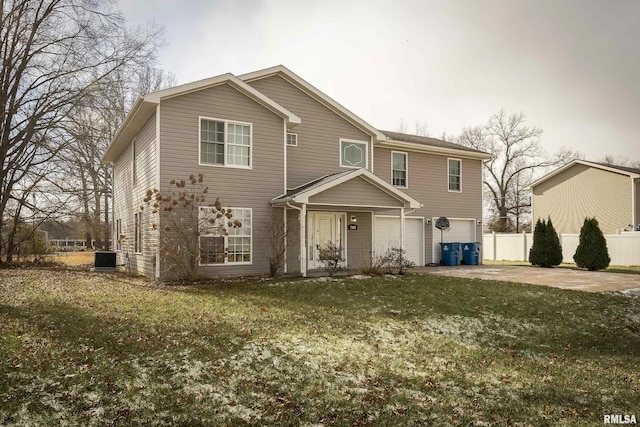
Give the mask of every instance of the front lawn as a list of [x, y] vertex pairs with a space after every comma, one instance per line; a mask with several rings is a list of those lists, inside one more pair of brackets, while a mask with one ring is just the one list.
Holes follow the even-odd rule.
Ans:
[[0, 425], [536, 425], [602, 425], [604, 414], [640, 414], [640, 299], [626, 296], [595, 294], [524, 285], [429, 275], [378, 279], [294, 279], [277, 281], [227, 282], [195, 287], [163, 287], [129, 276], [50, 270], [0, 270]]

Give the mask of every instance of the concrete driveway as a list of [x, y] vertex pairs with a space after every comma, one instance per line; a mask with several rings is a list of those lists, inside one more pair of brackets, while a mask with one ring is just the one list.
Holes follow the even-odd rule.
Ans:
[[621, 291], [629, 294], [640, 295], [640, 274], [629, 274], [581, 271], [564, 268], [546, 268], [519, 266], [481, 265], [477, 266], [437, 267], [422, 267], [411, 270], [418, 273], [437, 274], [451, 276], [516, 282], [540, 285], [591, 292]]

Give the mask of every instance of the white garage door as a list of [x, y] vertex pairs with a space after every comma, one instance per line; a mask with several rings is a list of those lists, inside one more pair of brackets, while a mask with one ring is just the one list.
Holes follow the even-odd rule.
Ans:
[[[476, 234], [475, 219], [449, 219], [450, 225], [450, 229], [442, 231], [442, 242], [476, 242]], [[433, 233], [432, 231], [433, 241], [433, 262], [438, 263], [441, 259], [441, 249], [440, 245], [441, 239], [441, 230], [435, 228], [435, 217], [432, 221]]]
[[[396, 247], [400, 247], [400, 235], [401, 231], [399, 218], [395, 217], [391, 217], [375, 216], [375, 243], [374, 250], [376, 255], [380, 255], [386, 252], [389, 248]], [[407, 254], [407, 258], [420, 266], [424, 266], [424, 238], [423, 219], [419, 218], [405, 217], [405, 247]]]

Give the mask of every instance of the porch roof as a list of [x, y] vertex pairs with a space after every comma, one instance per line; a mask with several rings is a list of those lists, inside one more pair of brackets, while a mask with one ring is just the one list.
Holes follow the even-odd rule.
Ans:
[[[330, 190], [339, 188], [342, 184], [345, 188], [355, 180], [362, 180], [375, 191], [379, 194], [381, 199], [387, 199], [392, 198], [400, 202], [406, 208], [417, 209], [423, 206], [421, 203], [407, 194], [386, 182], [366, 169], [361, 168], [325, 175], [300, 186], [290, 190], [286, 193], [273, 199], [271, 203], [275, 206], [283, 206], [289, 203], [301, 203], [323, 204], [314, 201], [312, 198]], [[341, 202], [345, 206], [365, 206], [361, 203], [357, 203]], [[376, 206], [380, 204], [369, 202], [365, 205]]]

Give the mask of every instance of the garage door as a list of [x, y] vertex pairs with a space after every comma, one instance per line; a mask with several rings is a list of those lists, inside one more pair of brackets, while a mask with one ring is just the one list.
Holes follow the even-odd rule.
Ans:
[[[375, 216], [375, 243], [374, 248], [375, 254], [379, 255], [385, 253], [389, 248], [396, 247], [400, 247], [400, 220], [396, 217], [391, 217]], [[419, 218], [405, 217], [405, 247], [407, 254], [407, 258], [420, 266], [424, 266], [424, 238], [423, 219]]]
[[[450, 229], [442, 231], [442, 242], [476, 242], [476, 233], [475, 220], [471, 219], [449, 219], [450, 225]], [[433, 240], [433, 262], [438, 263], [441, 259], [441, 250], [440, 246], [441, 236], [441, 230], [435, 228], [435, 218], [432, 222], [433, 232], [432, 231]]]

